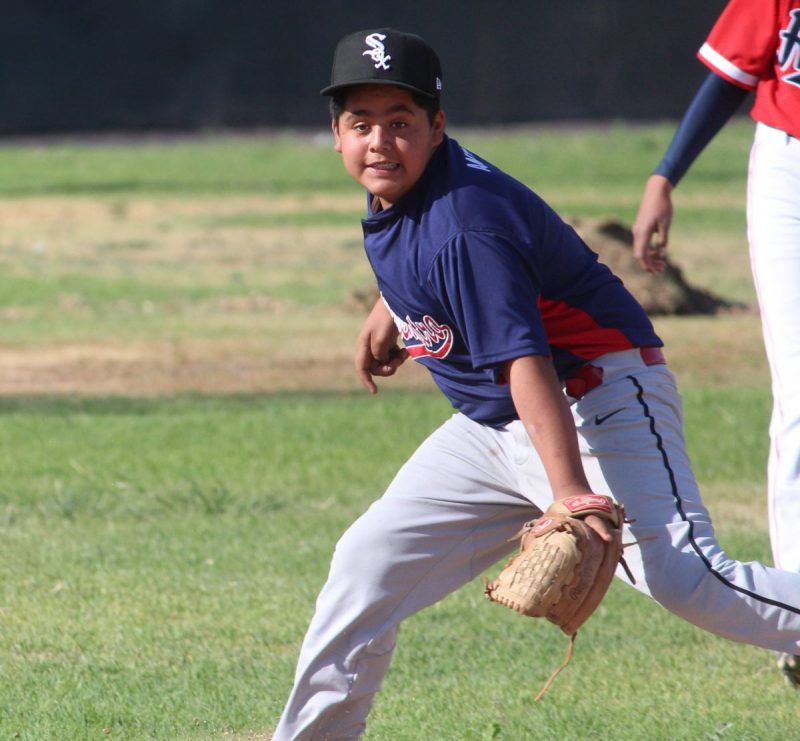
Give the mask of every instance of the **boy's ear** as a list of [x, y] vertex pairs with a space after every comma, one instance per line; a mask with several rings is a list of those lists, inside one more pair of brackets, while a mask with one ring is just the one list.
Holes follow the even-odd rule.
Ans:
[[439, 109], [436, 113], [432, 122], [433, 136], [433, 142], [436, 147], [442, 142], [445, 130], [446, 122], [446, 117], [443, 110]]
[[334, 140], [334, 151], [341, 153], [341, 140], [339, 135], [339, 131], [338, 118], [331, 121], [331, 129], [333, 134]]

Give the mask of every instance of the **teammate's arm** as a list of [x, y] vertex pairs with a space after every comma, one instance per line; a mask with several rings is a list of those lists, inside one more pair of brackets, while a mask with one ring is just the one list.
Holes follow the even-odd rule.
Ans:
[[664, 259], [673, 212], [671, 192], [697, 157], [735, 112], [746, 96], [748, 91], [725, 80], [714, 72], [710, 72], [689, 106], [664, 157], [648, 180], [633, 227], [633, 250], [642, 267], [651, 272], [661, 272], [667, 267]]
[[[593, 493], [584, 472], [573, 420], [565, 397], [550, 357], [530, 355], [510, 360], [504, 368], [504, 373], [509, 382], [511, 395], [517, 412], [544, 465], [555, 500], [577, 495]], [[587, 523], [600, 534], [603, 539], [609, 541], [608, 525], [601, 519], [593, 516], [586, 519]]]
[[407, 357], [407, 351], [397, 345], [399, 333], [392, 317], [380, 296], [364, 323], [356, 341], [355, 360], [355, 369], [363, 386], [374, 395], [378, 390], [372, 376], [387, 377], [392, 376]]

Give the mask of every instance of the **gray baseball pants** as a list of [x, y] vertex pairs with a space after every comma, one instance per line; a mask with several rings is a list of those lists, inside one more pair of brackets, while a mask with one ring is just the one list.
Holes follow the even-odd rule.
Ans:
[[[425, 440], [398, 473], [386, 492], [345, 532], [335, 549], [327, 582], [321, 592], [299, 656], [294, 685], [272, 741], [357, 738], [363, 733], [370, 707], [392, 657], [398, 625], [408, 616], [439, 600], [476, 577], [515, 547], [509, 540], [523, 523], [547, 508], [553, 498], [541, 463], [520, 421], [493, 429], [456, 414]], [[593, 363], [603, 369], [603, 383], [572, 404], [584, 465], [594, 492], [609, 495], [624, 503], [632, 524], [626, 527], [624, 542], [639, 541], [625, 552], [638, 589], [674, 613], [704, 629], [727, 638], [793, 654], [800, 654], [800, 574], [779, 571], [756, 562], [744, 563], [730, 559], [718, 544], [685, 450], [681, 405], [671, 372], [664, 365], [646, 366], [635, 350], [606, 355]], [[616, 575], [628, 581], [621, 568]]]

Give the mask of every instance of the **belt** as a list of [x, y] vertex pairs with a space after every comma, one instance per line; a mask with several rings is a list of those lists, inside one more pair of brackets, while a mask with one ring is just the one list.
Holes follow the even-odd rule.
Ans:
[[[565, 390], [568, 396], [576, 400], [583, 398], [587, 393], [602, 384], [604, 372], [602, 367], [590, 363], [586, 363], [570, 376], [565, 379]], [[661, 347], [643, 347], [638, 349], [642, 362], [647, 366], [667, 364]]]

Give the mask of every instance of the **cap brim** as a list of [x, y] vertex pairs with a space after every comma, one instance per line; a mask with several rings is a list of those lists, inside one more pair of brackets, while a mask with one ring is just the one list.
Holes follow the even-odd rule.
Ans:
[[434, 100], [438, 97], [411, 85], [404, 83], [391, 80], [383, 80], [371, 78], [367, 78], [360, 80], [355, 80], [335, 85], [331, 85], [320, 90], [320, 95], [327, 96], [332, 95], [341, 90], [360, 85], [389, 85], [402, 88], [429, 99]]

